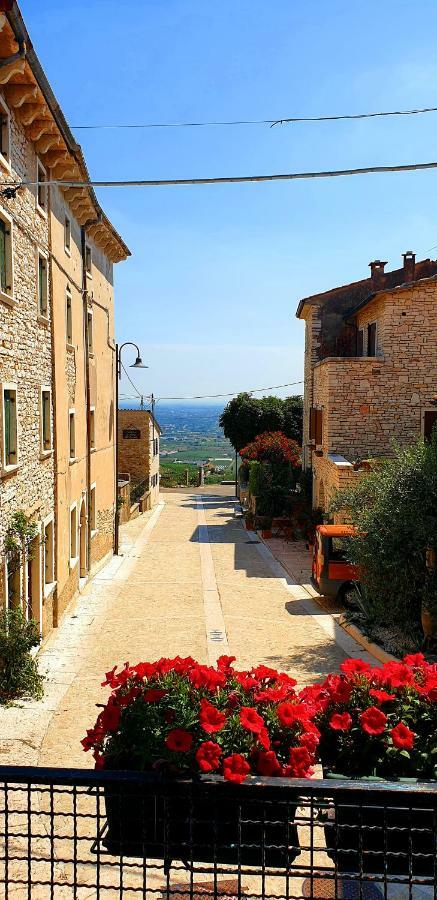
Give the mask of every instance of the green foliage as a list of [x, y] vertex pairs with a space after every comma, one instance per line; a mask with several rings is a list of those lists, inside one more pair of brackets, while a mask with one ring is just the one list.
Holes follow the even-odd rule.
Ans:
[[198, 483], [198, 467], [194, 465], [190, 465], [182, 463], [161, 463], [160, 469], [161, 477], [160, 483], [161, 487], [165, 487], [169, 488], [187, 485], [187, 480], [186, 473], [188, 469], [188, 482], [189, 486], [196, 486]]
[[288, 398], [282, 399], [272, 396], [256, 398], [247, 393], [241, 393], [231, 400], [224, 409], [220, 419], [220, 425], [234, 448], [239, 451], [253, 440], [257, 435], [271, 431], [280, 431], [287, 437], [297, 441], [301, 445], [302, 439], [303, 405], [302, 397], [296, 395]]
[[428, 571], [426, 564], [426, 550], [437, 548], [437, 441], [427, 445], [421, 441], [409, 448], [396, 448], [393, 459], [382, 461], [376, 469], [366, 474], [355, 488], [338, 494], [331, 507], [331, 512], [347, 508], [352, 522], [357, 526], [358, 535], [350, 540], [348, 553], [350, 560], [361, 567], [362, 597], [370, 629], [375, 624], [390, 627], [395, 623], [405, 634], [420, 640], [420, 612], [422, 601], [428, 605], [437, 604], [435, 573]]
[[36, 663], [29, 651], [40, 644], [40, 637], [37, 624], [32, 620], [26, 621], [20, 609], [9, 609], [1, 613], [0, 618], [0, 703], [6, 703], [19, 698], [29, 698], [40, 699], [43, 693], [43, 681]]
[[18, 511], [13, 515], [10, 523], [6, 531], [4, 542], [4, 551], [9, 557], [9, 568], [15, 571], [20, 566], [22, 557], [24, 552], [29, 553], [29, 547], [37, 533], [37, 526], [35, 522], [30, 522], [23, 511]]

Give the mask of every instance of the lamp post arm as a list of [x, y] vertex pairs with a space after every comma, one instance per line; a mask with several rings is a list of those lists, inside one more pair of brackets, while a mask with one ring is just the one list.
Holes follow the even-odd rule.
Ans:
[[119, 381], [121, 378], [121, 352], [125, 346], [132, 346], [136, 349], [138, 357], [140, 354], [139, 347], [133, 342], [128, 341], [121, 344], [118, 350], [117, 363], [117, 374]]

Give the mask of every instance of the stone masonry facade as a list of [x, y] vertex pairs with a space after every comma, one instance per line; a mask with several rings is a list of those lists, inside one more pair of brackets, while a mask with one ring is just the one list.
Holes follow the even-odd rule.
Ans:
[[[16, 606], [36, 621], [43, 637], [56, 625], [75, 594], [113, 547], [115, 508], [115, 400], [116, 352], [114, 325], [113, 266], [130, 253], [100, 207], [90, 184], [81, 149], [71, 134], [37, 58], [16, 3], [11, 11], [0, 15], [0, 189], [7, 184], [24, 184], [0, 196], [0, 609]], [[28, 552], [10, 554], [10, 536], [16, 513], [23, 513], [36, 532]], [[81, 187], [62, 186], [62, 181], [79, 182]], [[52, 179], [60, 185], [49, 186]]]
[[119, 409], [118, 439], [119, 473], [124, 473], [130, 476], [131, 487], [145, 482], [145, 491], [149, 492], [148, 507], [154, 506], [159, 500], [159, 443], [161, 431], [158, 424], [150, 412], [141, 410]]
[[[383, 276], [377, 285], [379, 289], [369, 293], [354, 307], [352, 302], [342, 316], [348, 329], [354, 329], [354, 339], [349, 346], [358, 348], [361, 354], [323, 355], [323, 322], [321, 311], [324, 294], [304, 302], [299, 311], [306, 324], [304, 426], [304, 460], [306, 468], [312, 468], [314, 480], [313, 504], [327, 511], [334, 492], [355, 483], [362, 470], [354, 468], [363, 459], [390, 455], [395, 444], [408, 445], [424, 433], [425, 414], [432, 414], [437, 381], [437, 280], [435, 275], [423, 278], [412, 278], [385, 290]], [[322, 433], [321, 444], [317, 446], [310, 432], [310, 409], [321, 411]], [[332, 351], [332, 330], [330, 335]]]

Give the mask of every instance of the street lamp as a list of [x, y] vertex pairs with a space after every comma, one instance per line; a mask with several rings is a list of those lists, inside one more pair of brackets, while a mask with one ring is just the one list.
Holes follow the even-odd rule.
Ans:
[[140, 369], [145, 369], [149, 367], [143, 364], [139, 349], [135, 343], [127, 341], [120, 346], [116, 343], [116, 361], [117, 371], [116, 375], [115, 408], [115, 497], [116, 501], [115, 516], [114, 543], [114, 554], [119, 555], [119, 523], [120, 515], [118, 493], [118, 471], [119, 463], [118, 440], [119, 410], [119, 382], [121, 378], [122, 370], [122, 365], [121, 354], [124, 347], [131, 346], [136, 349], [137, 355], [135, 362], [129, 368]]

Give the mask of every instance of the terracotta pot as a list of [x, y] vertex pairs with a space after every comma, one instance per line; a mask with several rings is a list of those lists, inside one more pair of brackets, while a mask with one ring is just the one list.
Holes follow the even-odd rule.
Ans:
[[426, 641], [437, 641], [437, 609], [430, 610], [422, 606], [421, 613], [421, 620], [424, 636]]
[[253, 521], [245, 521], [245, 526], [246, 530], [253, 531], [254, 531], [254, 526]]
[[269, 539], [272, 537], [272, 533], [271, 529], [263, 529], [261, 533], [263, 538], [265, 539]]

